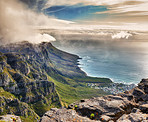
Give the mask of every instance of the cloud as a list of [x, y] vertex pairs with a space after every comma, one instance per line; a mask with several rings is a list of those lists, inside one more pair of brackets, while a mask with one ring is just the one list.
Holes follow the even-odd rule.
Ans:
[[148, 0], [50, 0], [46, 3], [46, 7], [45, 8], [53, 6], [68, 5], [72, 5], [81, 4], [85, 6], [86, 5], [103, 6], [107, 6], [109, 10], [110, 11], [100, 12], [95, 13], [97, 14], [105, 14], [107, 13], [112, 15], [113, 16], [124, 16], [122, 17], [129, 16], [137, 16], [144, 17], [143, 19], [145, 18], [146, 21], [145, 15], [148, 15]]
[[[35, 43], [42, 41], [53, 41], [56, 39], [50, 35], [47, 35], [43, 33], [41, 35], [37, 29], [47, 29], [51, 28], [58, 29], [63, 29], [70, 30], [68, 29], [75, 30], [88, 30], [88, 28], [92, 30], [97, 29], [114, 29], [112, 28], [121, 29], [142, 29], [140, 30], [146, 29], [147, 31], [147, 26], [141, 24], [135, 25], [128, 25], [118, 26], [112, 25], [114, 26], [108, 25], [101, 25], [103, 24], [96, 26], [97, 25], [92, 26], [88, 25], [80, 25], [76, 23], [74, 23], [70, 21], [60, 20], [53, 17], [46, 16], [42, 13], [39, 13], [35, 12], [27, 7], [28, 6], [23, 3], [19, 1], [21, 0], [6, 0], [0, 0], [0, 43], [6, 43], [22, 41], [26, 40]], [[147, 15], [148, 11], [147, 10], [147, 0], [117, 0], [105, 0], [101, 1], [95, 0], [74, 0], [76, 1], [70, 0], [49, 0], [47, 5], [46, 6], [67, 5], [71, 5], [75, 4], [82, 3], [86, 5], [105, 5], [109, 6], [110, 10], [109, 12], [114, 13], [116, 13], [119, 17], [118, 13], [122, 13], [124, 17], [129, 14], [128, 18], [131, 14], [134, 16]], [[94, 33], [89, 33], [89, 34], [91, 38]], [[81, 38], [78, 34], [77, 38]], [[93, 24], [91, 21], [89, 24]], [[96, 39], [94, 36], [94, 40]], [[70, 35], [69, 38], [71, 38]], [[99, 32], [98, 35], [99, 37]], [[86, 38], [87, 40], [87, 35]]]
[[128, 31], [122, 31], [120, 32], [115, 34], [111, 36], [113, 40], [114, 39], [120, 39], [124, 38], [127, 39], [132, 36], [132, 34], [127, 32]]
[[138, 14], [142, 14], [144, 12], [148, 12], [148, 8], [147, 5], [148, 7], [148, 2], [143, 2], [145, 3], [141, 3], [134, 5], [121, 5], [123, 6], [119, 5], [118, 6], [114, 8], [112, 12], [116, 13], [120, 13], [131, 12], [142, 12]]
[[[31, 10], [24, 4], [18, 0], [0, 0], [0, 39], [0, 43], [6, 43], [22, 41], [26, 40], [34, 43], [38, 42], [39, 38], [42, 41], [52, 41], [55, 39], [49, 35], [40, 35], [36, 29], [38, 26], [38, 28], [42, 28], [48, 26], [48, 27], [57, 26], [64, 26], [68, 24], [69, 24], [68, 21], [57, 20], [57, 19], [52, 17], [48, 17], [41, 13], [37, 13]], [[48, 38], [50, 39], [47, 39]]]
[[46, 7], [49, 6], [47, 7], [51, 6], [64, 5], [71, 5], [78, 4], [82, 3], [86, 5], [126, 5], [124, 4], [129, 5], [129, 4], [131, 5], [143, 3], [147, 3], [147, 0], [48, 0], [47, 4], [46, 2]]
[[57, 40], [52, 36], [48, 34], [46, 34], [34, 33], [34, 35], [32, 36], [30, 36], [26, 39], [37, 44], [42, 42], [42, 41], [46, 42], [55, 41]]

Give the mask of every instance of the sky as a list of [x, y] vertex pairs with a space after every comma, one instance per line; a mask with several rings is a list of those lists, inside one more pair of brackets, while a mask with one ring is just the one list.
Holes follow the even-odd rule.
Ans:
[[108, 22], [114, 21], [115, 22], [131, 22], [129, 23], [136, 22], [144, 22], [146, 23], [148, 19], [148, 0], [20, 0], [22, 1], [29, 5], [29, 7], [33, 9], [33, 8], [38, 10], [49, 16], [52, 16], [58, 19], [67, 20], [81, 23], [88, 22], [99, 22], [103, 21]]
[[[140, 30], [147, 30], [148, 24], [147, 19], [148, 21], [148, 0], [20, 0], [26, 3], [31, 9], [36, 10], [39, 12], [43, 13], [47, 16], [55, 18], [59, 20], [63, 20], [72, 22], [77, 23], [74, 25], [76, 28], [77, 24], [80, 28], [83, 24], [83, 28], [94, 28], [92, 27], [94, 26], [88, 27], [88, 25], [94, 25], [95, 29], [96, 27], [100, 28], [100, 25], [104, 25], [108, 28], [120, 28], [119, 25], [122, 28], [129, 29], [129, 30], [133, 29]], [[73, 24], [69, 25], [73, 28]]]
[[[52, 29], [50, 28], [59, 29], [83, 30], [106, 29], [110, 29], [133, 30], [139, 30], [148, 31], [148, 21], [147, 23], [148, 17], [148, 0], [6, 0], [0, 0], [0, 18], [1, 22], [0, 23], [0, 40], [5, 40], [2, 42], [8, 42], [12, 40], [18, 41], [19, 40], [34, 40], [47, 39], [47, 35], [44, 37], [37, 32], [36, 29]], [[51, 36], [49, 35], [51, 40], [56, 40]]]
[[55, 16], [57, 18], [61, 19], [75, 21], [77, 22], [82, 21], [80, 22], [91, 21], [96, 22], [105, 21], [109, 22], [110, 21], [136, 22], [147, 22], [148, 18], [148, 1], [146, 0], [74, 0], [76, 1], [70, 0], [49, 0], [45, 5], [43, 8], [45, 13], [51, 16]]

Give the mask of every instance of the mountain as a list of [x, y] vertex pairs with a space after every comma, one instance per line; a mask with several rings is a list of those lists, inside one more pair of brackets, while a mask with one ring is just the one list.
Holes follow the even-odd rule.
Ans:
[[86, 75], [86, 73], [81, 70], [78, 66], [78, 62], [79, 56], [75, 55], [64, 52], [54, 47], [51, 43], [47, 42], [43, 42], [39, 44], [34, 44], [24, 41], [25, 42], [16, 43], [0, 46], [0, 115], [13, 114], [21, 117], [22, 121], [35, 121], [39, 120], [42, 115], [53, 107], [58, 107], [58, 108], [63, 106], [67, 107], [71, 103], [80, 99], [85, 98], [97, 97], [98, 96], [106, 95], [109, 94], [101, 90], [92, 89], [87, 87], [86, 84], [88, 82], [95, 82], [103, 84], [108, 84], [113, 82], [107, 78], [93, 78]]

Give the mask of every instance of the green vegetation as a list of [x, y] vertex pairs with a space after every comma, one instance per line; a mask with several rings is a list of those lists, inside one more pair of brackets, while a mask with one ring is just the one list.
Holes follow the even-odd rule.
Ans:
[[[27, 103], [21, 102], [14, 96], [16, 95], [10, 94], [12, 93], [5, 91], [1, 86], [0, 88], [0, 97], [1, 95], [0, 99], [0, 103], [2, 106], [1, 108], [0, 106], [1, 113], [0, 111], [0, 115], [4, 115], [8, 113], [12, 113], [13, 114], [19, 112], [17, 111], [23, 112], [24, 116], [20, 117], [23, 119], [21, 120], [25, 120], [22, 122], [35, 122], [33, 121], [39, 119], [39, 116], [31, 109]], [[13, 104], [14, 101], [18, 100], [17, 101], [19, 101], [14, 104], [15, 105], [10, 104], [9, 106], [9, 102], [7, 105], [6, 102], [7, 101], [9, 101], [11, 104], [11, 100]]]
[[[59, 102], [58, 96], [56, 96], [56, 94], [53, 95], [54, 97], [52, 100], [50, 96], [49, 98], [47, 97], [46, 97], [43, 99], [33, 104], [30, 104], [33, 109], [39, 116], [43, 116], [43, 114], [52, 108], [53, 108], [57, 107], [56, 108], [60, 107]], [[53, 101], [55, 102], [52, 102]]]
[[4, 56], [0, 51], [0, 62], [5, 61], [6, 57], [7, 56]]
[[1, 86], [0, 89], [0, 96], [5, 96], [7, 98], [11, 98], [11, 99], [15, 98], [15, 96], [9, 92], [5, 91]]
[[0, 121], [1, 122], [5, 122], [7, 121], [1, 120]]
[[92, 83], [104, 83], [102, 84], [108, 83], [106, 84], [111, 83], [113, 82], [108, 78], [104, 78], [92, 77], [87, 76], [83, 78], [73, 78], [79, 82]]
[[20, 116], [20, 117], [22, 121], [23, 122], [37, 122], [36, 118], [33, 117], [35, 116], [28, 116], [26, 119], [24, 116]]
[[[35, 111], [39, 116], [43, 116], [43, 115], [46, 111], [50, 110], [51, 107], [49, 103], [49, 105], [43, 103], [43, 101], [40, 101], [38, 102], [34, 104], [33, 103], [33, 108]], [[54, 107], [53, 105], [52, 107]]]
[[95, 116], [94, 113], [91, 113], [90, 117], [92, 120]]
[[64, 84], [60, 82], [59, 82], [54, 79], [50, 77], [48, 77], [49, 80], [55, 83], [57, 92], [58, 92], [60, 98], [62, 103], [64, 104], [62, 105], [67, 107], [68, 104], [69, 106], [69, 104], [79, 100], [87, 98], [96, 97], [100, 96], [107, 95], [107, 93], [101, 90], [98, 90], [86, 87], [85, 83], [81, 83], [81, 84], [75, 82], [75, 86], [77, 87], [73, 87], [72, 85]]

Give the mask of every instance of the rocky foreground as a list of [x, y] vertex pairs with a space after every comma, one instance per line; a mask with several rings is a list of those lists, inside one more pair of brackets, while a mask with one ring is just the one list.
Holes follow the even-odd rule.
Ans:
[[[92, 121], [113, 122], [148, 122], [148, 79], [142, 79], [142, 80], [138, 85], [138, 86], [131, 90], [126, 92], [115, 95], [112, 95], [100, 97], [89, 99], [85, 99], [75, 103], [69, 105], [69, 109], [63, 108], [61, 109], [53, 108], [49, 111], [45, 113], [41, 120], [41, 122], [67, 122], [88, 122]], [[89, 118], [92, 113], [93, 113], [95, 115], [93, 120]]]

